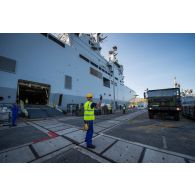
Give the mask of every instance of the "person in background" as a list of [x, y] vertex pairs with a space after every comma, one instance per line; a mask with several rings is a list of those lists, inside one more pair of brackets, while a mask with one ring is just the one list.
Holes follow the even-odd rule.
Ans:
[[18, 107], [16, 103], [14, 103], [11, 110], [12, 112], [12, 126], [17, 126], [17, 122], [18, 112]]
[[126, 105], [124, 103], [123, 108], [123, 114], [125, 114], [126, 110]]
[[94, 112], [95, 108], [100, 108], [102, 100], [102, 96], [100, 96], [100, 102], [98, 103], [94, 103], [92, 99], [93, 99], [93, 95], [92, 93], [88, 93], [86, 96], [87, 100], [85, 104], [84, 105], [84, 123], [87, 123], [88, 125], [88, 129], [86, 135], [85, 141], [87, 145], [88, 148], [90, 148], [94, 149], [95, 147], [96, 146], [92, 144], [93, 130], [94, 130], [93, 127], [93, 122], [95, 119], [95, 114]]
[[112, 114], [112, 105], [110, 104], [109, 103], [108, 108], [109, 114]]
[[25, 104], [28, 104], [29, 102], [27, 97], [25, 100]]

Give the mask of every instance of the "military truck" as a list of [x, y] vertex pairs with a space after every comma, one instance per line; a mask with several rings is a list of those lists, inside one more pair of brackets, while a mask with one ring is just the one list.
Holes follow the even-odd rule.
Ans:
[[180, 89], [178, 88], [168, 88], [166, 89], [148, 90], [146, 95], [148, 100], [148, 110], [149, 118], [152, 119], [153, 119], [155, 115], [166, 116], [166, 115], [171, 116], [173, 116], [175, 120], [180, 120], [181, 102], [180, 93]]

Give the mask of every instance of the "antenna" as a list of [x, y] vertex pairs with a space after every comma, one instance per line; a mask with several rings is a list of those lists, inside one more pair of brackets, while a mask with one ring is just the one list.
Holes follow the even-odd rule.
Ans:
[[177, 85], [176, 81], [176, 77], [174, 77], [174, 82], [173, 80], [174, 88], [176, 88], [176, 83]]
[[176, 77], [174, 77], [174, 88], [180, 88], [180, 83], [176, 81]]

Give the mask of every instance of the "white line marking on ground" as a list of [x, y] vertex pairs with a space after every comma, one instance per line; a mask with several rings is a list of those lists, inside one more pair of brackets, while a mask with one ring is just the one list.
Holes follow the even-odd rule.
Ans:
[[44, 133], [48, 134], [49, 132], [50, 131], [46, 129], [42, 127], [41, 127], [38, 125], [31, 122], [28, 122], [26, 123], [38, 129]]
[[100, 133], [100, 135], [104, 135], [104, 136], [113, 138], [114, 139], [129, 143], [145, 147], [147, 149], [156, 150], [154, 151], [162, 152], [164, 153], [173, 155], [189, 159], [190, 160], [191, 160], [195, 161], [195, 157], [193, 156], [188, 155], [180, 153], [167, 150], [166, 150], [152, 146], [143, 144], [141, 143], [129, 141], [124, 139], [109, 135], [108, 134]]
[[164, 136], [162, 136], [163, 146], [164, 150], [165, 149], [169, 148], [167, 146], [166, 137]]
[[111, 162], [98, 155], [94, 153], [92, 152], [94, 151], [91, 151], [87, 150], [82, 147], [78, 146], [76, 146], [75, 149], [80, 152], [86, 155], [87, 155], [92, 158], [102, 163], [109, 163]]

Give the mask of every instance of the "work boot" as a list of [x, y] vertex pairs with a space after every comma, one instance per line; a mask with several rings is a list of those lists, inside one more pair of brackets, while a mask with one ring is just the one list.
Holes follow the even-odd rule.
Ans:
[[95, 149], [96, 148], [95, 145], [87, 145], [88, 148]]

